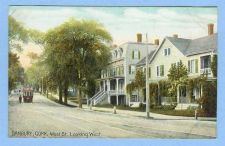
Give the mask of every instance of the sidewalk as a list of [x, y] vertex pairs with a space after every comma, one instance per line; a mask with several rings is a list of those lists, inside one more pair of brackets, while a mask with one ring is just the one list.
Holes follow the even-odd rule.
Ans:
[[[195, 117], [176, 116], [164, 115], [150, 112], [150, 117], [154, 119], [158, 119], [171, 120], [195, 120]], [[146, 112], [131, 111], [127, 110], [122, 110], [116, 109], [116, 114], [118, 115], [125, 116], [129, 116], [140, 117], [145, 118], [146, 116]], [[90, 107], [88, 105], [84, 104], [83, 103], [82, 108], [83, 110], [95, 112], [101, 112], [112, 113], [113, 115], [113, 108], [96, 107], [92, 106], [91, 110]], [[216, 121], [216, 118], [212, 117], [198, 117], [198, 120], [201, 121]], [[77, 106], [78, 108], [78, 104], [70, 101], [70, 100], [67, 101], [68, 105], [70, 105]], [[58, 99], [58, 96], [53, 94], [52, 95], [53, 97], [57, 99]]]

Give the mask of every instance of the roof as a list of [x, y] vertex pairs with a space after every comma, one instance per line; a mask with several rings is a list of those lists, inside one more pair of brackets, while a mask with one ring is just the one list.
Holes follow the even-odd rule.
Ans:
[[[136, 65], [136, 66], [140, 66], [146, 64], [146, 57], [145, 57], [139, 61]], [[150, 62], [150, 58], [151, 59], [153, 55], [156, 50], [156, 49], [152, 51], [148, 54], [148, 62]]]
[[[167, 38], [181, 53], [182, 53], [186, 56], [190, 56], [194, 55], [199, 54], [210, 52], [215, 52], [217, 49], [217, 33], [215, 33], [215, 34], [191, 40], [191, 39], [178, 38], [174, 37], [165, 37], [162, 42], [158, 47], [158, 48], [150, 52], [149, 56], [149, 64], [153, 60], [156, 55], [158, 51], [161, 47]], [[141, 65], [145, 64], [145, 58], [144, 58], [138, 62], [137, 65], [137, 66], [141, 66]]]
[[188, 56], [198, 54], [209, 52], [216, 51], [217, 49], [217, 35], [218, 37], [217, 33], [209, 36], [208, 36], [192, 40], [185, 52], [185, 55]]
[[166, 37], [170, 42], [186, 56], [189, 56], [198, 54], [205, 53], [217, 50], [217, 33], [212, 35], [211, 35], [195, 39], [191, 40], [192, 39], [175, 38], [173, 37]]

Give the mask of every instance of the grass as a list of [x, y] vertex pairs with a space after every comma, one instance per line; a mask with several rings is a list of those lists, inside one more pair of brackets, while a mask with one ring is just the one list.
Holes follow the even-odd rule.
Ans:
[[[123, 105], [119, 105], [115, 107], [120, 110], [126, 110], [135, 111], [144, 112], [145, 111], [145, 107], [137, 108], [132, 108], [128, 106]], [[107, 105], [98, 105], [94, 107], [98, 107], [111, 108], [111, 110], [114, 106], [110, 104], [105, 104]]]
[[48, 95], [48, 99], [50, 99], [50, 100], [59, 104], [64, 105], [70, 107], [76, 107], [76, 106], [64, 103], [65, 102], [60, 103], [62, 102], [58, 102], [60, 101], [51, 95]]
[[[195, 115], [195, 111], [194, 109], [180, 110], [176, 110], [172, 107], [165, 107], [167, 106], [163, 107], [162, 105], [162, 108], [152, 108], [151, 107], [150, 112], [159, 114], [175, 116], [179, 116], [194, 117]], [[145, 107], [133, 108], [132, 108], [128, 106], [122, 105], [116, 106], [117, 109], [124, 110], [135, 111], [142, 112], [146, 112]], [[113, 105], [108, 104], [106, 105], [97, 105], [96, 107], [113, 108]], [[198, 116], [201, 117], [206, 117], [206, 116], [203, 111], [199, 111]]]
[[151, 109], [151, 110], [152, 113], [156, 113], [166, 115], [179, 116], [194, 117], [195, 115], [195, 111], [193, 110], [171, 110], [157, 109]]

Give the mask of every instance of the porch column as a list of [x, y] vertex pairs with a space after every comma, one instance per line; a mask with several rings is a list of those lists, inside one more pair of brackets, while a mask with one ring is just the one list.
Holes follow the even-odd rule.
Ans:
[[120, 79], [116, 78], [116, 102], [117, 106], [119, 102], [118, 101], [118, 94], [119, 90], [118, 92], [118, 86], [119, 80]]
[[111, 103], [110, 100], [110, 79], [107, 80], [107, 85], [108, 97], [108, 103], [110, 104]]
[[108, 80], [108, 88], [107, 88], [109, 92], [110, 90], [110, 80]]
[[180, 103], [180, 98], [179, 85], [177, 87], [177, 104]]
[[118, 84], [119, 80], [120, 79], [116, 78], [116, 92], [118, 95]]
[[105, 80], [103, 80], [103, 91], [105, 91]]

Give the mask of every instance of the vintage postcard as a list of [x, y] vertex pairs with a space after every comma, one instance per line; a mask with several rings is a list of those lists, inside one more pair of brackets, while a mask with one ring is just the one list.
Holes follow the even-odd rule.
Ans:
[[9, 83], [8, 94], [8, 138], [15, 138], [126, 138], [175, 139], [213, 139], [217, 137], [217, 78], [218, 32], [217, 7], [152, 7], [148, 6], [142, 7], [121, 7], [62, 6], [9, 6], [8, 17], [8, 53], [9, 57], [8, 78]]

